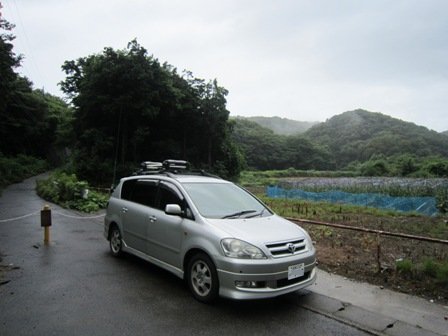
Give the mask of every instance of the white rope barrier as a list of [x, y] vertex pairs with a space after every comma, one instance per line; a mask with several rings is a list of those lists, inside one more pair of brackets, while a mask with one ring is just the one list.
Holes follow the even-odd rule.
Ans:
[[56, 214], [67, 218], [78, 219], [93, 219], [100, 218], [105, 216], [105, 214], [98, 215], [94, 216], [78, 216], [68, 215], [60, 212], [54, 211], [51, 213]]
[[[83, 220], [94, 219], [100, 218], [105, 216], [105, 214], [98, 215], [92, 216], [79, 216], [69, 215], [56, 211], [52, 211], [52, 214], [59, 215], [63, 217], [75, 219], [79, 219]], [[36, 215], [40, 213], [40, 210], [25, 215], [4, 219], [0, 219], [0, 223], [4, 223], [18, 220], [22, 219]]]
[[17, 217], [10, 218], [6, 219], [0, 219], [0, 223], [8, 222], [13, 221], [14, 221], [26, 218], [34, 215], [39, 213], [41, 211], [35, 211], [35, 212], [28, 214]]

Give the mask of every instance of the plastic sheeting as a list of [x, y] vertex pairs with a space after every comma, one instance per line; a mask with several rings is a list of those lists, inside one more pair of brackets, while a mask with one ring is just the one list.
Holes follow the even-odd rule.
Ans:
[[339, 191], [313, 192], [304, 191], [299, 189], [285, 189], [278, 186], [268, 186], [266, 192], [268, 197], [277, 198], [300, 199], [319, 202], [320, 201], [335, 203], [350, 204], [385, 209], [389, 209], [406, 212], [416, 212], [431, 216], [438, 215], [438, 210], [436, 207], [436, 199], [433, 197], [394, 197], [386, 195], [373, 193], [351, 193]]

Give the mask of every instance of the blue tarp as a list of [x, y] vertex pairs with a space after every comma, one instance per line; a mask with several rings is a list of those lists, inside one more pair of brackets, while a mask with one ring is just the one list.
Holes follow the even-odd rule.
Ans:
[[277, 198], [304, 199], [302, 200], [321, 201], [336, 203], [351, 204], [378, 208], [385, 209], [389, 209], [406, 212], [413, 211], [431, 216], [438, 214], [438, 210], [436, 207], [436, 199], [433, 197], [395, 197], [374, 193], [351, 193], [339, 191], [315, 192], [310, 192], [297, 189], [286, 189], [276, 186], [268, 186], [266, 192], [268, 197]]

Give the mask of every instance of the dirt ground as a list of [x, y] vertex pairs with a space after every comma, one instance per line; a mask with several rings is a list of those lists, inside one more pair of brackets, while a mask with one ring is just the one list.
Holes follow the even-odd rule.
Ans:
[[376, 235], [303, 223], [302, 225], [310, 234], [315, 243], [320, 268], [355, 280], [363, 281], [393, 290], [415, 295], [444, 304], [448, 304], [448, 282], [442, 282], [434, 276], [430, 276], [424, 272], [418, 272], [414, 269], [408, 272], [404, 272], [397, 269], [397, 263], [401, 260], [410, 260], [417, 270], [427, 260], [444, 261], [448, 260], [448, 246], [446, 245], [400, 238], [380, 236], [378, 240]]

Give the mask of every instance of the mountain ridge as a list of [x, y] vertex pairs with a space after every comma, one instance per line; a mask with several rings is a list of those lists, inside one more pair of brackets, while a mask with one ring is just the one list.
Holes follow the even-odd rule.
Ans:
[[275, 134], [284, 135], [295, 135], [303, 133], [313, 126], [319, 124], [319, 122], [301, 121], [275, 116], [271, 117], [258, 116], [246, 117], [240, 116], [236, 116], [235, 119], [243, 119], [254, 122], [265, 128], [272, 130]]
[[[278, 134], [271, 129], [247, 118], [234, 118], [233, 138], [241, 146], [249, 167], [257, 169], [285, 169], [289, 167], [323, 170], [342, 169], [351, 164], [357, 164], [368, 161], [374, 158], [396, 158], [400, 157], [404, 160], [420, 161], [425, 158], [433, 157], [448, 158], [448, 136], [410, 122], [405, 121], [380, 113], [359, 109], [334, 116], [324, 122], [313, 125], [304, 132], [292, 135]], [[270, 120], [279, 120], [275, 118]]]

